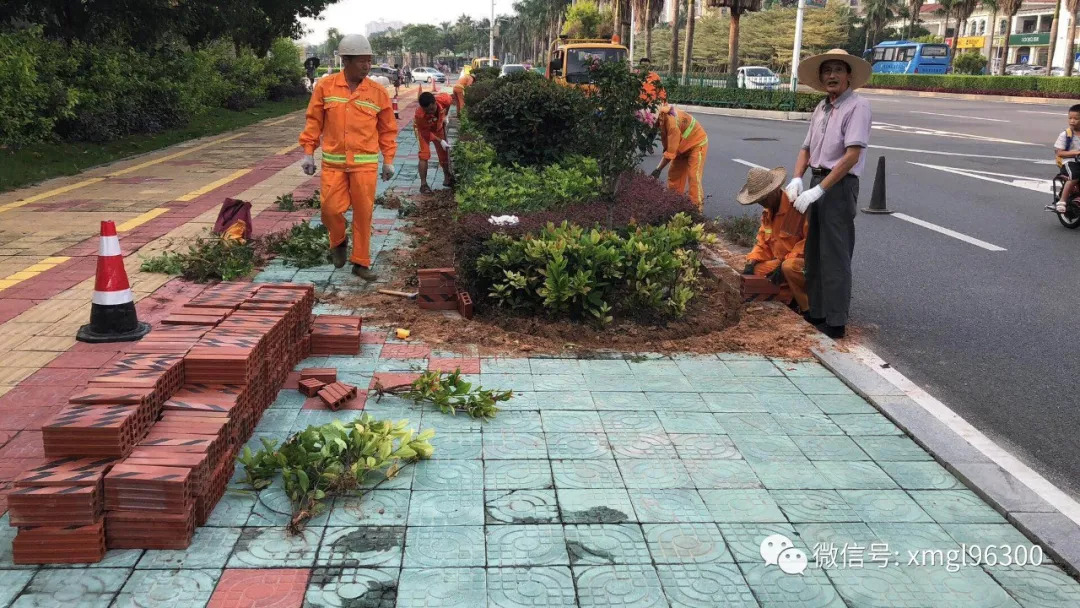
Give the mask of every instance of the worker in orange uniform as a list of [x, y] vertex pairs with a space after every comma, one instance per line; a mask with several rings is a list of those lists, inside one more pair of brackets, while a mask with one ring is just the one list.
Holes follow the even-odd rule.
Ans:
[[465, 106], [465, 89], [470, 86], [475, 82], [475, 78], [470, 73], [463, 76], [454, 84], [453, 91], [453, 98], [458, 118], [460, 119], [462, 111]]
[[667, 96], [660, 77], [656, 72], [651, 70], [651, 62], [649, 58], [644, 57], [639, 60], [638, 71], [648, 71], [647, 76], [642, 88], [642, 99], [652, 104], [655, 103], [665, 104], [667, 101]]
[[389, 181], [395, 172], [393, 163], [397, 148], [396, 140], [398, 131], [391, 100], [383, 87], [367, 77], [371, 69], [372, 51], [368, 38], [353, 33], [341, 39], [338, 50], [343, 66], [343, 71], [317, 81], [306, 114], [306, 125], [298, 140], [305, 154], [301, 167], [307, 175], [314, 175], [316, 168], [313, 154], [316, 148], [322, 146], [321, 207], [322, 222], [328, 227], [332, 262], [338, 268], [345, 266], [348, 247], [345, 213], [351, 207], [353, 211], [352, 231], [353, 245], [351, 256], [353, 274], [367, 281], [377, 280], [377, 276], [371, 269], [370, 244], [372, 219], [380, 150], [383, 155], [382, 180]]
[[708, 149], [708, 137], [703, 127], [688, 113], [665, 104], [660, 107], [657, 122], [664, 152], [663, 157], [658, 167], [653, 171], [652, 176], [658, 179], [665, 167], [671, 164], [668, 176], [668, 189], [685, 194], [689, 182], [689, 196], [700, 211], [704, 211], [703, 173]]
[[414, 117], [414, 125], [419, 145], [419, 161], [418, 165], [421, 184], [420, 193], [432, 193], [427, 181], [428, 162], [431, 154], [430, 144], [434, 142], [440, 164], [444, 172], [443, 187], [449, 187], [454, 179], [449, 164], [449, 151], [451, 147], [446, 137], [446, 127], [449, 109], [453, 101], [452, 96], [446, 93], [434, 94], [430, 92], [424, 92], [419, 95], [419, 106]]
[[782, 167], [769, 170], [758, 168], [750, 168], [745, 186], [736, 196], [737, 202], [743, 205], [759, 204], [763, 207], [760, 225], [755, 245], [746, 258], [746, 265], [742, 273], [769, 278], [772, 283], [782, 286], [779, 299], [789, 301], [793, 298], [802, 313], [809, 311], [809, 305], [804, 274], [805, 260], [804, 250], [809, 227], [807, 217], [796, 209], [782, 187], [786, 178], [786, 170]]

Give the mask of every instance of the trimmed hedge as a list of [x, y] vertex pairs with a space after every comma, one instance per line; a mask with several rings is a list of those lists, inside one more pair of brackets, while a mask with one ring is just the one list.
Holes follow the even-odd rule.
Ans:
[[762, 90], [700, 86], [683, 86], [669, 82], [665, 84], [669, 102], [679, 104], [761, 110], [782, 111], [811, 112], [825, 95], [817, 93], [793, 93], [789, 91], [770, 91]]
[[959, 75], [873, 74], [869, 86], [875, 88], [970, 94], [985, 94], [1035, 97], [1080, 98], [1080, 77], [1020, 76], [974, 75]]

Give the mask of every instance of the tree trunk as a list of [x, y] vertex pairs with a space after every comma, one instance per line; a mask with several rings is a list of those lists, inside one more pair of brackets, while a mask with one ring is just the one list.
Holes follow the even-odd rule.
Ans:
[[683, 64], [682, 69], [682, 83], [686, 84], [693, 62], [692, 58], [695, 21], [695, 13], [694, 8], [695, 0], [687, 0], [687, 16], [686, 35]]
[[1075, 41], [1077, 26], [1076, 20], [1077, 16], [1076, 11], [1072, 11], [1068, 39], [1067, 41], [1066, 62], [1064, 75], [1067, 77], [1072, 76], [1075, 52]]
[[997, 24], [997, 9], [995, 5], [992, 15], [990, 32], [989, 33], [990, 41], [988, 53], [989, 62], [986, 74], [993, 74], [994, 46], [994, 40], [996, 36]]
[[1011, 29], [1011, 16], [1010, 18], [1010, 26], [1006, 27], [1006, 32], [1003, 36], [1004, 43], [1002, 49], [1003, 49], [1002, 58], [999, 66], [998, 75], [1005, 75], [1005, 67], [1008, 61], [1008, 54], [1010, 49], [1009, 32]]
[[[958, 13], [956, 28], [952, 39], [953, 41], [951, 47], [952, 51], [949, 57], [949, 65], [952, 66], [958, 51], [958, 40], [961, 29], [961, 21]], [[964, 23], [966, 24], [967, 20], [965, 18]]]
[[1061, 4], [1063, 0], [1056, 0], [1055, 5], [1050, 32], [1050, 38], [1048, 50], [1047, 68], [1049, 75], [1049, 70], [1053, 68], [1054, 56], [1056, 52], [1056, 42], [1059, 25], [1059, 21]]
[[678, 71], [678, 27], [680, 0], [672, 0], [672, 15], [673, 15], [671, 27], [671, 45], [669, 57], [669, 72], [673, 77]]
[[741, 14], [741, 8], [737, 7], [732, 7], [730, 11], [728, 56], [729, 64], [729, 73], [732, 78], [736, 77], [737, 70], [739, 66], [738, 52], [739, 50], [739, 37]]
[[652, 8], [652, 2], [657, 0], [647, 0], [646, 5], [646, 13], [644, 22], [645, 26], [645, 52], [644, 57], [651, 59], [652, 49], [652, 31], [650, 19]]

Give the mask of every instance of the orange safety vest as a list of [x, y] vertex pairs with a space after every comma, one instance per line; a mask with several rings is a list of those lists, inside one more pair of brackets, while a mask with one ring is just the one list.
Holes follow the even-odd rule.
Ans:
[[755, 245], [747, 257], [747, 261], [762, 262], [776, 259], [781, 260], [804, 257], [805, 240], [809, 230], [807, 217], [795, 209], [787, 194], [782, 192], [780, 205], [775, 215], [768, 209], [763, 210], [759, 229]]
[[688, 113], [669, 106], [665, 106], [660, 109], [659, 122], [660, 135], [663, 146], [665, 158], [672, 160], [677, 156], [688, 152], [695, 147], [708, 143], [707, 135], [704, 129], [693, 116]]
[[397, 150], [397, 126], [391, 101], [384, 88], [369, 78], [365, 78], [354, 90], [350, 91], [343, 72], [319, 79], [314, 89], [306, 113], [306, 125], [298, 140], [306, 154], [312, 154], [321, 145], [323, 150], [322, 161], [324, 167], [350, 172], [357, 171], [375, 171], [378, 166], [378, 153], [382, 151], [384, 164], [392, 164]]
[[435, 115], [430, 115], [421, 107], [417, 108], [414, 118], [414, 125], [422, 140], [428, 142], [445, 139], [445, 124], [448, 110], [452, 103], [453, 98], [449, 94], [442, 93], [435, 95], [437, 109]]

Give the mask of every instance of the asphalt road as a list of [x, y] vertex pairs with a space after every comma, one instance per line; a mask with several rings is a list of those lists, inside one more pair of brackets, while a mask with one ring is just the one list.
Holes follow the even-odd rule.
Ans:
[[[1076, 335], [1080, 313], [1080, 232], [1067, 229], [1042, 207], [1050, 202], [1049, 181], [1056, 172], [1051, 145], [1064, 126], [1068, 103], [1050, 106], [886, 96], [867, 93], [872, 102], [875, 123], [860, 192], [860, 207], [868, 205], [878, 156], [886, 156], [888, 207], [911, 217], [960, 234], [966, 241], [898, 217], [858, 214], [852, 319], [870, 348], [1005, 448], [1073, 496], [1080, 498], [1080, 342]], [[708, 215], [759, 214], [759, 209], [740, 207], [733, 198], [745, 180], [747, 163], [791, 169], [809, 123], [746, 119], [698, 115], [711, 138], [705, 178]], [[657, 161], [649, 158], [643, 165], [651, 169]]]

